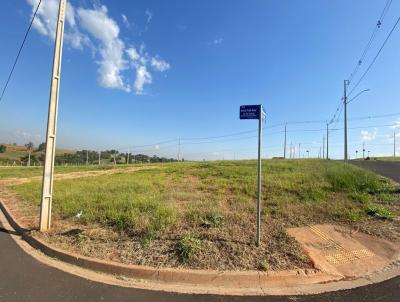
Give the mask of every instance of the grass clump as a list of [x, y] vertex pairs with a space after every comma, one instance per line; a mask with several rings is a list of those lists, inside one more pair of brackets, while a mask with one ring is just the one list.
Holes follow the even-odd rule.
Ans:
[[367, 215], [382, 219], [392, 219], [394, 218], [394, 214], [383, 206], [375, 205], [369, 205], [365, 210], [365, 211]]
[[260, 264], [260, 269], [263, 271], [268, 271], [270, 270], [270, 266], [267, 260], [265, 259], [261, 261]]
[[221, 224], [223, 220], [223, 216], [218, 213], [214, 212], [209, 212], [211, 213], [207, 213], [205, 216], [201, 217], [200, 218], [200, 225], [203, 227], [208, 228], [213, 227], [217, 227]]
[[201, 247], [201, 240], [192, 236], [188, 235], [184, 237], [178, 242], [178, 251], [180, 258], [184, 261], [190, 260], [191, 259], [200, 251]]

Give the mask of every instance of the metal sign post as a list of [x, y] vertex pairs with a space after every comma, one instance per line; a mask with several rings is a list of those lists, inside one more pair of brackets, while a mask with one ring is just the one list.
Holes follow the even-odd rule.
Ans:
[[258, 247], [260, 245], [261, 233], [261, 184], [262, 186], [261, 179], [261, 167], [262, 169], [261, 160], [261, 153], [262, 131], [262, 121], [265, 114], [262, 104], [258, 105], [246, 105], [240, 106], [240, 119], [259, 119], [258, 140], [258, 180], [257, 211], [257, 215], [256, 219], [257, 223], [256, 238], [256, 243]]
[[46, 147], [42, 186], [40, 217], [40, 231], [47, 231], [50, 229], [51, 221], [51, 210], [53, 185], [55, 150], [56, 140], [57, 117], [59, 93], [59, 89], [61, 68], [61, 63], [63, 39], [66, 4], [66, 0], [60, 0], [58, 19], [56, 30], [54, 53], [53, 66], [50, 91], [50, 95], [48, 116], [46, 142]]

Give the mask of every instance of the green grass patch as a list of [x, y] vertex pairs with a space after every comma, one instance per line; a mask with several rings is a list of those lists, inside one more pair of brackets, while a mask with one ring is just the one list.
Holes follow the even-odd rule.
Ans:
[[382, 219], [392, 219], [394, 218], [394, 214], [383, 206], [375, 205], [369, 205], [365, 210], [366, 213], [370, 216], [371, 216]]
[[178, 251], [179, 255], [183, 261], [186, 261], [191, 259], [200, 251], [201, 247], [201, 240], [192, 236], [189, 235], [184, 237], [178, 242]]

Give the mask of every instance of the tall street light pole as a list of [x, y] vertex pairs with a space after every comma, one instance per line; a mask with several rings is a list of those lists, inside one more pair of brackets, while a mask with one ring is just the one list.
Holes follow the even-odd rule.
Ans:
[[40, 212], [40, 231], [49, 231], [51, 224], [51, 211], [53, 187], [54, 167], [55, 152], [56, 140], [57, 120], [58, 105], [61, 68], [62, 49], [63, 43], [64, 26], [66, 7], [66, 0], [60, 0], [55, 40], [52, 74], [50, 89], [49, 108], [47, 125], [46, 146], [44, 167], [42, 183], [41, 203]]
[[328, 161], [329, 157], [329, 123], [326, 123], [326, 158]]
[[286, 159], [286, 152], [287, 136], [287, 123], [285, 124], [285, 128], [284, 143], [284, 159]]
[[347, 161], [348, 159], [347, 140], [347, 94], [348, 80], [344, 80], [344, 95], [343, 99], [344, 109], [344, 160]]

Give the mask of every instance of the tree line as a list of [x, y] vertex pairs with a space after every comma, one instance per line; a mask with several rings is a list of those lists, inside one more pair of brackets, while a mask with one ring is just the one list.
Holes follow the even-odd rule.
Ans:
[[[65, 152], [62, 154], [56, 154], [55, 159], [55, 165], [73, 165], [96, 164], [123, 164], [146, 163], [174, 162], [178, 161], [173, 158], [160, 157], [156, 155], [150, 156], [144, 154], [122, 153], [115, 149], [98, 151], [88, 150], [83, 150], [71, 152]], [[36, 149], [32, 141], [24, 145], [26, 148], [26, 154], [20, 157], [20, 162], [12, 161], [10, 164], [31, 166], [34, 165], [44, 165], [45, 155], [46, 143], [40, 143]], [[7, 148], [5, 145], [0, 145], [0, 153], [6, 152]], [[8, 160], [6, 164], [9, 164]]]

